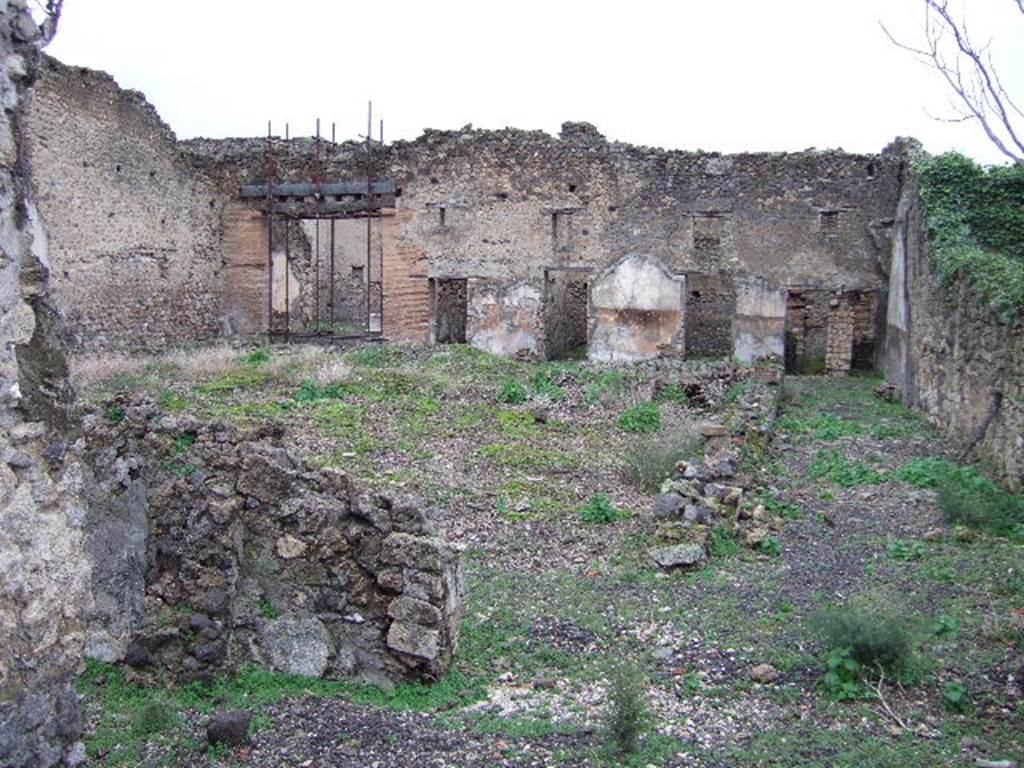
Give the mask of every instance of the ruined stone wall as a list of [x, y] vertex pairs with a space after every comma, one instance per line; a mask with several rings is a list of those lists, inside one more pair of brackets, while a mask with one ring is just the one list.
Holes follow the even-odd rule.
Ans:
[[929, 263], [920, 201], [915, 179], [909, 175], [900, 200], [893, 238], [882, 366], [887, 379], [899, 386], [904, 401], [922, 410], [931, 421], [962, 446], [978, 440], [972, 455], [990, 468], [1011, 490], [1024, 491], [1024, 317], [1009, 324], [981, 302], [967, 283], [950, 291], [943, 288]]
[[[587, 123], [567, 123], [558, 138], [539, 131], [499, 130], [426, 131], [420, 138], [376, 148], [368, 163], [372, 177], [397, 183], [397, 207], [372, 223], [373, 252], [383, 252], [384, 333], [392, 338], [429, 341], [433, 324], [430, 279], [463, 277], [482, 290], [471, 315], [500, 325], [467, 330], [470, 341], [507, 354], [544, 354], [544, 285], [545, 271], [569, 268], [600, 272], [630, 254], [653, 258], [671, 274], [720, 280], [761, 278], [777, 286], [798, 285], [812, 289], [875, 290], [885, 285], [879, 259], [885, 253], [898, 190], [898, 159], [890, 153], [857, 156], [837, 151], [730, 155], [662, 150], [609, 142]], [[108, 76], [48, 62], [42, 85], [29, 113], [30, 157], [45, 214], [53, 220], [57, 296], [83, 346], [137, 346], [206, 338], [219, 332], [252, 333], [266, 327], [266, 233], [259, 232], [259, 219], [239, 210], [238, 186], [268, 180], [265, 139], [195, 140], [179, 144], [140, 95], [120, 90]], [[322, 157], [322, 179], [365, 180], [368, 165], [364, 145], [298, 140], [277, 143], [274, 177], [279, 181], [310, 181], [316, 154]], [[294, 265], [294, 317], [307, 324], [316, 298], [309, 249], [298, 249]], [[720, 308], [707, 299], [694, 304], [697, 325], [714, 329], [699, 351], [721, 353], [724, 325], [711, 317], [730, 302], [726, 294]], [[495, 314], [486, 305], [494, 294], [525, 296], [528, 304]], [[379, 277], [350, 273], [344, 289], [352, 307], [364, 305], [357, 283]], [[510, 316], [527, 316], [521, 333], [499, 327]], [[284, 280], [283, 255], [274, 250], [274, 282]], [[357, 271], [364, 255], [358, 248], [345, 267]], [[175, 310], [190, 306], [186, 324]]]
[[386, 685], [400, 679], [436, 680], [447, 668], [455, 651], [461, 607], [461, 588], [457, 553], [435, 537], [430, 513], [410, 500], [360, 494], [343, 472], [312, 467], [284, 449], [280, 427], [246, 433], [224, 423], [202, 424], [190, 418], [176, 419], [160, 412], [147, 398], [116, 402], [83, 420], [89, 459], [98, 479], [87, 519], [88, 548], [95, 561], [92, 584], [96, 605], [89, 618], [88, 655], [168, 673], [183, 682], [249, 663], [284, 672], [338, 678], [358, 678]]
[[39, 80], [26, 106], [23, 128], [26, 141], [25, 156], [39, 209], [49, 229], [54, 300], [65, 316], [74, 346], [89, 349], [115, 348], [160, 349], [168, 344], [209, 339], [231, 327], [222, 327], [223, 261], [221, 221], [225, 203], [195, 169], [182, 159], [173, 133], [140, 94], [120, 89], [110, 76], [46, 59], [42, 64]]
[[70, 414], [71, 398], [63, 352], [56, 335], [56, 317], [48, 296], [47, 238], [25, 177], [22, 126], [22, 105], [37, 73], [40, 32], [22, 0], [0, 3], [0, 297], [0, 591], [0, 765], [10, 768], [47, 768], [62, 762], [73, 766], [86, 758], [81, 742], [82, 718], [73, 682], [82, 667], [83, 610], [89, 603], [89, 567], [83, 554], [83, 492], [85, 476]]
[[[814, 289], [877, 289], [885, 285], [879, 259], [887, 258], [888, 234], [898, 193], [898, 159], [890, 154], [856, 156], [840, 152], [722, 155], [711, 153], [666, 151], [609, 142], [586, 124], [566, 124], [560, 137], [529, 131], [429, 131], [413, 142], [397, 142], [376, 152], [372, 165], [374, 177], [394, 179], [400, 191], [396, 215], [375, 224], [385, 230], [385, 274], [398, 276], [402, 283], [389, 283], [384, 324], [389, 335], [424, 341], [430, 338], [428, 278], [465, 277], [491, 294], [517, 292], [528, 298], [529, 328], [544, 330], [543, 307], [533, 299], [544, 292], [544, 271], [573, 268], [601, 271], [631, 253], [653, 258], [674, 275], [708, 276], [725, 284], [733, 277], [763, 277], [776, 286], [799, 285]], [[264, 140], [195, 140], [184, 145], [197, 166], [215, 177], [222, 194], [234, 194], [240, 184], [265, 181]], [[330, 145], [325, 152], [325, 177], [339, 179], [365, 179], [364, 149], [357, 144]], [[313, 144], [295, 140], [279, 154], [277, 173], [282, 180], [308, 180]], [[492, 329], [480, 336], [490, 347], [512, 354], [534, 347], [517, 336]], [[711, 317], [717, 311], [705, 300], [694, 309]], [[714, 336], [727, 338], [732, 333], [713, 323]], [[721, 350], [721, 338], [708, 338], [708, 349]]]

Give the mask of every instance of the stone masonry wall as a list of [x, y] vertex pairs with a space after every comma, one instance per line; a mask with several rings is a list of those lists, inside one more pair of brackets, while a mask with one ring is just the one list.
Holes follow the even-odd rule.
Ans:
[[[480, 342], [508, 354], [544, 354], [544, 307], [531, 298], [544, 293], [544, 271], [572, 268], [601, 272], [631, 253], [654, 259], [671, 274], [716, 279], [766, 280], [774, 286], [829, 290], [876, 290], [884, 286], [883, 262], [898, 191], [899, 158], [892, 154], [853, 155], [837, 151], [724, 155], [714, 153], [669, 151], [609, 142], [587, 123], [567, 123], [558, 138], [538, 131], [429, 130], [415, 140], [378, 147], [369, 162], [374, 178], [396, 181], [396, 207], [372, 223], [373, 238], [384, 249], [384, 333], [390, 337], [428, 342], [432, 325], [430, 279], [464, 278], [495, 293], [527, 296], [528, 303], [502, 313], [524, 316], [525, 329], [540, 329], [536, 343], [496, 348], [497, 336], [485, 332]], [[139, 95], [119, 90], [109, 77], [50, 62], [29, 116], [33, 168], [42, 179], [39, 194], [54, 225], [59, 301], [86, 346], [125, 346], [206, 338], [217, 332], [248, 332], [265, 325], [266, 306], [254, 300], [266, 269], [265, 238], [252, 220], [237, 211], [239, 185], [268, 179], [264, 139], [195, 140], [179, 144]], [[323, 179], [364, 180], [367, 160], [361, 143], [321, 144]], [[312, 140], [278, 142], [275, 178], [279, 181], [310, 181], [315, 150]], [[309, 269], [297, 270], [297, 295], [310, 297]], [[174, 322], [170, 308], [193, 306], [191, 323]]]
[[222, 328], [223, 260], [221, 220], [226, 201], [182, 157], [173, 134], [140, 94], [120, 89], [110, 76], [85, 69], [68, 67], [48, 58], [43, 61], [39, 82], [27, 104], [24, 118], [25, 154], [39, 209], [50, 230], [54, 299], [66, 318], [73, 343], [78, 348], [161, 349], [168, 344], [206, 340], [231, 327]]
[[70, 414], [72, 396], [62, 349], [56, 338], [56, 315], [49, 302], [46, 231], [35, 208], [25, 174], [22, 132], [22, 105], [37, 73], [40, 33], [23, 0], [0, 3], [0, 316], [0, 764], [6, 768], [45, 768], [62, 763], [73, 766], [85, 759], [79, 699], [72, 684], [81, 670], [84, 635], [82, 613], [89, 603], [89, 566], [83, 553], [83, 491], [85, 476]]
[[443, 674], [454, 656], [461, 608], [461, 583], [457, 554], [435, 536], [430, 513], [410, 500], [360, 494], [344, 473], [306, 465], [282, 447], [282, 429], [271, 427], [248, 433], [224, 423], [207, 424], [163, 414], [146, 398], [111, 403], [104, 411], [86, 416], [83, 425], [98, 483], [87, 521], [88, 548], [95, 561], [92, 584], [96, 604], [89, 621], [89, 655], [170, 673], [183, 682], [248, 663], [295, 674], [361, 679], [382, 684], [404, 679], [433, 680]]
[[941, 286], [928, 261], [927, 245], [916, 181], [908, 170], [894, 230], [887, 309], [883, 370], [888, 380], [899, 386], [904, 401], [922, 410], [930, 420], [963, 446], [976, 441], [973, 457], [982, 460], [1012, 491], [1024, 491], [1024, 317], [1008, 324], [982, 303], [966, 283], [950, 292]]
[[[898, 189], [898, 158], [890, 154], [864, 156], [833, 152], [726, 155], [672, 152], [608, 142], [590, 126], [567, 123], [560, 137], [525, 131], [429, 131], [413, 142], [398, 142], [377, 151], [373, 164], [375, 178], [392, 178], [400, 190], [397, 214], [374, 225], [394, 232], [385, 238], [385, 273], [413, 274], [415, 279], [463, 277], [504, 287], [525, 282], [542, 292], [544, 270], [572, 267], [601, 271], [631, 252], [655, 258], [674, 274], [768, 278], [776, 287], [793, 284], [822, 289], [877, 289], [885, 283], [879, 260], [884, 257]], [[215, 178], [222, 194], [235, 195], [240, 184], [266, 181], [265, 141], [258, 139], [194, 140], [184, 144], [197, 166]], [[429, 289], [409, 286], [389, 300], [392, 334], [428, 340]], [[357, 144], [330, 145], [325, 152], [325, 176], [334, 179], [365, 179], [363, 148]], [[308, 179], [313, 143], [298, 139], [279, 151], [278, 179], [294, 181]]]

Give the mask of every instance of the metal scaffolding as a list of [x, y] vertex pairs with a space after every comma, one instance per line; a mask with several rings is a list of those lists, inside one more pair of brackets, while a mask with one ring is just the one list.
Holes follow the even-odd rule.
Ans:
[[[383, 148], [383, 120], [380, 124], [378, 139], [372, 136], [373, 118], [371, 102], [368, 107], [364, 165], [365, 179], [325, 180], [325, 143], [317, 120], [312, 153], [307, 162], [303, 181], [284, 181], [284, 175], [295, 176], [296, 170], [288, 162], [293, 156], [289, 124], [285, 125], [285, 137], [275, 136], [268, 120], [265, 153], [266, 184], [242, 185], [239, 191], [240, 197], [265, 215], [267, 231], [267, 337], [270, 342], [288, 342], [294, 340], [338, 340], [381, 336], [384, 322], [383, 235], [378, 231], [377, 245], [374, 249], [373, 222], [380, 221], [386, 209], [394, 208], [397, 192], [394, 181], [375, 179], [375, 148]], [[338, 296], [337, 233], [338, 221], [365, 219], [365, 260], [362, 277], [364, 306], [361, 329], [339, 327], [336, 304]], [[292, 281], [293, 268], [292, 239], [295, 227], [313, 221], [314, 231], [310, 244], [310, 261], [306, 282], [312, 289], [312, 300], [299, 305], [298, 317], [293, 316], [293, 302], [301, 296], [301, 286], [293, 296]], [[336, 151], [335, 128], [332, 124], [329, 151]], [[321, 235], [323, 221], [330, 222], [326, 232]], [[286, 162], [283, 172], [279, 157], [283, 153]], [[321, 300], [326, 284], [326, 301]]]

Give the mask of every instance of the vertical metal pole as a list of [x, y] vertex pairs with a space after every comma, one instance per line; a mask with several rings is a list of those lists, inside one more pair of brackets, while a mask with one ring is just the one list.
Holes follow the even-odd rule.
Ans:
[[285, 227], [285, 292], [286, 296], [285, 307], [285, 338], [286, 342], [290, 342], [290, 229], [289, 225], [290, 221], [287, 217], [284, 219]]
[[330, 218], [330, 282], [329, 305], [329, 316], [332, 333], [334, 329], [335, 315], [335, 296], [336, 292], [335, 281], [335, 218]]
[[273, 249], [272, 245], [273, 225], [273, 154], [272, 123], [268, 120], [267, 142], [266, 146], [267, 168], [267, 184], [266, 207], [267, 229], [267, 332], [268, 346], [273, 340]]
[[[384, 225], [383, 216], [381, 212], [378, 224], [379, 243], [378, 270], [378, 302], [379, 326], [381, 334], [383, 334], [384, 322], [384, 292], [383, 275], [384, 243]], [[382, 118], [380, 121], [380, 146], [383, 153], [384, 148], [384, 123]]]
[[371, 178], [372, 172], [371, 167], [372, 161], [371, 157], [372, 145], [372, 100], [368, 104], [368, 116], [366, 140], [366, 169], [367, 179], [365, 208], [366, 218], [366, 275], [365, 282], [366, 304], [366, 324], [365, 329], [368, 333], [371, 329], [371, 314], [372, 308], [371, 301], [372, 267], [371, 244], [371, 215], [372, 189]]
[[315, 192], [314, 190], [316, 208], [315, 225], [316, 229], [314, 241], [315, 254], [314, 259], [314, 332], [320, 333], [320, 286], [319, 273], [320, 249], [319, 245], [320, 227], [320, 203], [322, 195], [321, 190], [320, 145], [320, 118], [316, 119], [316, 133], [314, 162], [315, 174]]

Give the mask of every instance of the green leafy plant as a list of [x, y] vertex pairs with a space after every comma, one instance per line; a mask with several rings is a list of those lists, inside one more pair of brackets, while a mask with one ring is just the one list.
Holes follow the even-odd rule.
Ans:
[[942, 613], [933, 623], [931, 627], [931, 632], [935, 637], [943, 639], [954, 639], [958, 636], [960, 623], [956, 618]]
[[852, 487], [868, 484], [876, 484], [883, 481], [883, 475], [877, 470], [862, 463], [848, 460], [839, 449], [820, 450], [814, 458], [809, 469], [810, 476], [815, 479], [824, 479], [842, 487]]
[[1009, 321], [1024, 309], [1024, 210], [1020, 202], [1024, 195], [1024, 165], [982, 167], [960, 154], [948, 153], [934, 157], [920, 156], [915, 164], [919, 177], [933, 264], [943, 284], [951, 287], [964, 280], [976, 290], [981, 299]]
[[867, 690], [862, 680], [863, 668], [861, 662], [854, 658], [852, 649], [848, 647], [836, 647], [829, 650], [825, 658], [826, 670], [822, 678], [822, 683], [826, 690], [836, 699], [841, 701], [862, 698], [866, 695]]
[[599, 373], [587, 387], [585, 391], [585, 400], [591, 404], [598, 402], [608, 394], [614, 394], [622, 392], [626, 387], [628, 380], [626, 374], [621, 371], [613, 370]]
[[124, 409], [119, 406], [112, 405], [107, 407], [105, 413], [105, 417], [108, 423], [112, 425], [116, 425], [121, 423], [125, 420], [126, 416]]
[[650, 402], [644, 402], [629, 408], [620, 415], [619, 426], [623, 429], [630, 432], [643, 433], [655, 432], [661, 428], [662, 420], [660, 409], [656, 403]]
[[668, 403], [673, 403], [680, 406], [690, 406], [690, 398], [685, 388], [677, 383], [672, 383], [659, 390], [655, 398], [657, 402]]
[[267, 348], [261, 348], [254, 351], [243, 358], [244, 364], [257, 366], [266, 364], [272, 361], [273, 357], [272, 353]]
[[583, 522], [593, 524], [609, 524], [617, 521], [625, 516], [623, 512], [614, 506], [606, 494], [599, 493], [594, 495], [580, 511], [580, 517]]
[[940, 476], [936, 484], [938, 505], [946, 521], [952, 524], [960, 525], [1011, 538], [1019, 537], [1024, 523], [1024, 497], [1010, 494], [973, 468], [965, 467], [948, 471]]
[[528, 399], [528, 392], [526, 386], [515, 378], [507, 377], [502, 380], [497, 397], [498, 402], [510, 404], [518, 404], [525, 403]]
[[272, 601], [268, 598], [262, 598], [258, 605], [258, 611], [261, 617], [270, 620], [278, 618], [279, 613]]
[[781, 557], [782, 549], [780, 542], [776, 539], [772, 537], [768, 537], [763, 540], [760, 545], [761, 552], [772, 557]]
[[712, 531], [710, 541], [709, 548], [710, 556], [724, 558], [736, 556], [740, 551], [740, 546], [734, 533], [723, 526], [716, 526]]
[[177, 713], [170, 704], [160, 699], [154, 699], [143, 705], [140, 709], [136, 711], [131, 724], [132, 735], [136, 737], [150, 737], [166, 731], [176, 726], [178, 722], [178, 717]]
[[967, 689], [961, 682], [951, 681], [946, 684], [943, 688], [941, 696], [943, 705], [947, 710], [965, 714], [969, 713], [973, 708]]
[[802, 511], [799, 506], [780, 500], [773, 493], [765, 492], [761, 496], [761, 502], [765, 509], [776, 514], [785, 519], [790, 520], [799, 520], [802, 516]]
[[907, 561], [921, 559], [926, 553], [926, 548], [922, 541], [911, 541], [895, 540], [889, 543], [888, 551], [891, 557], [898, 560]]

